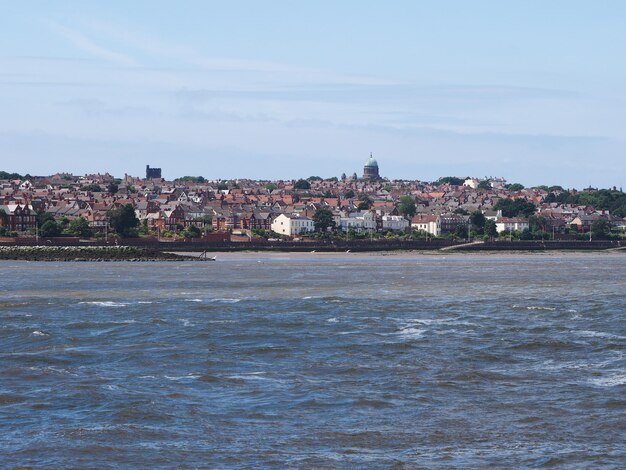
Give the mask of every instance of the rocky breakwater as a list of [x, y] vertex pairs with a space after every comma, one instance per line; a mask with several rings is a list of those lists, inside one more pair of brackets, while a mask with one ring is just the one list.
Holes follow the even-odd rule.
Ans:
[[71, 246], [5, 246], [0, 248], [0, 260], [50, 261], [90, 261], [94, 262], [101, 261], [173, 261], [196, 260], [204, 261], [204, 259], [196, 257], [179, 255], [171, 253], [162, 252], [154, 249], [126, 246], [75, 247]]

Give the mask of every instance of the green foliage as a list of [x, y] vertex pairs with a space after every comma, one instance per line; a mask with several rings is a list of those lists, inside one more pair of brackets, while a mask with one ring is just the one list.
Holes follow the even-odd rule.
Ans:
[[309, 181], [323, 181], [323, 178], [322, 178], [318, 176], [310, 176], [310, 177], [306, 179]]
[[132, 237], [137, 235], [137, 231], [136, 229], [139, 224], [139, 221], [136, 216], [132, 204], [127, 204], [122, 207], [111, 210], [107, 213], [109, 223], [116, 233], [124, 237]]
[[69, 224], [68, 232], [73, 235], [78, 236], [87, 237], [91, 237], [93, 232], [92, 231], [87, 220], [83, 217], [79, 217], [72, 220]]
[[351, 199], [355, 197], [355, 192], [351, 189], [344, 194], [344, 198], [349, 199]]
[[610, 238], [611, 234], [611, 225], [607, 220], [603, 219], [599, 219], [592, 222], [591, 229], [592, 237], [598, 239], [606, 239]]
[[460, 186], [464, 184], [465, 178], [454, 177], [452, 176], [446, 176], [448, 177], [443, 177], [438, 179], [435, 183], [435, 185], [449, 184], [453, 186]]
[[452, 212], [455, 214], [465, 215], [469, 215], [469, 212], [463, 208], [460, 207], [456, 209]]
[[473, 227], [477, 229], [481, 235], [484, 228], [486, 223], [486, 219], [484, 215], [480, 210], [475, 210], [477, 211], [472, 212], [470, 216], [470, 221]]
[[198, 183], [202, 183], [206, 182], [206, 179], [202, 176], [184, 176], [173, 180], [176, 182], [185, 182]]
[[459, 238], [465, 238], [467, 235], [467, 228], [465, 225], [461, 224], [460, 224], [456, 226], [454, 233], [455, 236]]
[[306, 180], [302, 179], [300, 179], [294, 184], [294, 188], [300, 190], [307, 190], [311, 188], [311, 187], [310, 183]]
[[60, 235], [62, 230], [60, 226], [58, 225], [56, 221], [52, 220], [46, 220], [42, 225], [39, 230], [40, 235], [44, 237], [56, 237]]
[[486, 221], [485, 219], [484, 230], [484, 234], [489, 237], [494, 238], [498, 235], [495, 221], [491, 219], [487, 219]]
[[99, 184], [95, 183], [92, 183], [88, 185], [83, 185], [81, 188], [81, 190], [85, 191], [94, 192], [101, 192], [102, 190], [101, 186]]
[[185, 229], [184, 232], [184, 236], [188, 238], [197, 238], [201, 236], [202, 236], [202, 229], [194, 225], [191, 225]]
[[487, 190], [491, 189], [491, 184], [490, 180], [483, 180], [478, 184], [477, 189], [483, 190]]
[[332, 211], [328, 208], [318, 208], [312, 218], [313, 219], [316, 231], [325, 232], [330, 228], [335, 228], [335, 223]]
[[[554, 202], [578, 205], [586, 205], [594, 207], [595, 209], [606, 210], [619, 217], [626, 217], [626, 193], [621, 191], [606, 189], [590, 192], [582, 192], [574, 194], [565, 191], [558, 194], [552, 192], [544, 198], [544, 202], [549, 203]], [[554, 188], [561, 188], [559, 187], [551, 187]]]
[[410, 219], [415, 215], [417, 209], [416, 207], [415, 200], [410, 196], [406, 195], [401, 197], [398, 206], [398, 211], [404, 216]]
[[512, 183], [514, 184], [509, 184], [505, 186], [505, 188], [511, 191], [519, 191], [525, 189], [524, 185], [523, 185], [519, 183]]
[[361, 211], [364, 210], [369, 210], [372, 204], [372, 201], [367, 194], [361, 194], [358, 198], [360, 202], [357, 207], [357, 210]]
[[8, 224], [8, 215], [4, 209], [0, 208], [0, 225], [4, 225], [3, 226]]
[[119, 185], [113, 182], [110, 182], [107, 186], [107, 191], [109, 194], [113, 194], [117, 193], [119, 189]]
[[277, 190], [277, 185], [273, 183], [269, 183], [265, 185], [265, 188], [270, 192], [275, 190], [276, 188]]
[[338, 182], [338, 178], [336, 177], [331, 177], [326, 179], [323, 181], [332, 182], [336, 182], [334, 183]]
[[226, 183], [220, 182], [219, 184], [218, 182], [217, 189], [220, 191], [226, 190], [228, 189], [228, 185]]
[[40, 229], [44, 223], [49, 220], [55, 220], [53, 215], [50, 213], [44, 212], [40, 212], [36, 214], [36, 219], [37, 225]]
[[520, 216], [525, 217], [529, 217], [534, 214], [536, 209], [534, 204], [522, 198], [518, 199], [513, 199], [508, 198], [504, 199], [500, 199], [494, 206], [494, 210], [501, 210], [504, 217], [516, 217]]
[[27, 175], [23, 176], [17, 173], [9, 173], [5, 171], [0, 171], [0, 180], [19, 180], [30, 179], [25, 177], [31, 175]]

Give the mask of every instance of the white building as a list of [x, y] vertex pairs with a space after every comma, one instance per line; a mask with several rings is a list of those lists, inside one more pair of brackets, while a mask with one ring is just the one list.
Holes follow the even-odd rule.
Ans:
[[463, 186], [469, 187], [473, 189], [476, 189], [480, 183], [480, 180], [479, 180], [475, 178], [468, 178], [464, 181]]
[[421, 231], [425, 232], [437, 237], [441, 234], [441, 219], [436, 215], [432, 215], [418, 214], [413, 217], [411, 222], [411, 226], [412, 230]]
[[402, 231], [406, 229], [410, 226], [410, 222], [405, 218], [401, 216], [389, 215], [383, 215], [382, 218], [382, 230]]
[[345, 217], [341, 217], [338, 226], [343, 231], [347, 231], [352, 230], [357, 232], [368, 231], [366, 232], [376, 231], [377, 227], [376, 216], [375, 212], [371, 211], [363, 211], [359, 212], [353, 213]]
[[522, 231], [529, 228], [529, 223], [527, 219], [519, 218], [513, 218], [501, 217], [496, 220], [496, 230], [499, 232], [507, 231], [505, 232], [518, 231]]
[[281, 213], [279, 216], [275, 218], [271, 225], [271, 230], [279, 234], [293, 237], [305, 233], [315, 231], [314, 223], [312, 219], [306, 217], [296, 216], [289, 216]]

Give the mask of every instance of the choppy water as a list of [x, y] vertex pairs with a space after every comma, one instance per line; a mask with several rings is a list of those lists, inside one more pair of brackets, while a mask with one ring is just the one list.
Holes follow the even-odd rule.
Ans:
[[517, 466], [626, 467], [625, 255], [397, 255], [393, 256], [261, 255], [226, 256], [213, 263], [0, 263], [0, 466], [30, 465], [43, 468], [218, 467], [380, 468]]

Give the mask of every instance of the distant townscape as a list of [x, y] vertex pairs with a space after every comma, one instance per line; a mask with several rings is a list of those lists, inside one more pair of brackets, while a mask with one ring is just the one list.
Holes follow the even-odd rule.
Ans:
[[443, 177], [433, 182], [388, 179], [381, 177], [377, 160], [370, 154], [360, 177], [356, 174], [324, 179], [316, 176], [295, 180], [264, 181], [244, 179], [232, 180], [208, 180], [201, 176], [188, 176], [169, 181], [162, 178], [161, 168], [146, 167], [145, 177], [125, 176], [119, 179], [109, 174], [32, 176], [0, 172], [0, 237], [153, 237], [162, 240], [198, 239], [243, 242], [255, 240], [322, 238], [354, 239], [385, 238], [421, 239], [440, 238], [495, 240], [499, 239], [546, 240], [606, 239], [623, 237], [626, 226], [626, 196], [621, 189], [565, 189], [559, 186], [526, 188], [519, 183], [508, 184], [503, 178]]

